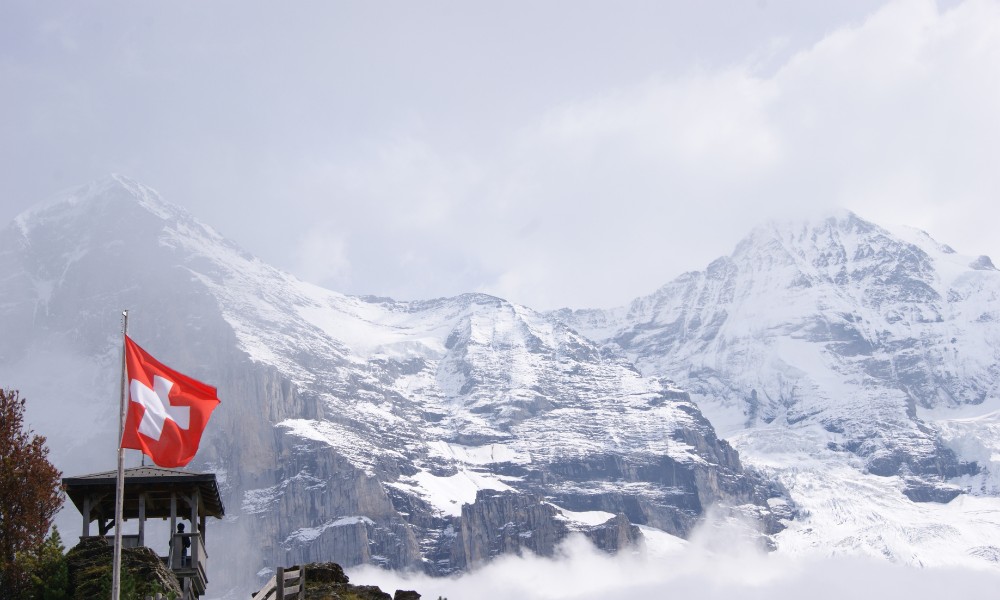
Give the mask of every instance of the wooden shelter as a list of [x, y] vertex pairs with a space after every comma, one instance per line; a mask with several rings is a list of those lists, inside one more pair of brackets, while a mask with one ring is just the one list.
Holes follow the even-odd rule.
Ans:
[[[168, 555], [160, 558], [178, 577], [186, 594], [195, 597], [203, 595], [208, 580], [205, 567], [207, 556], [205, 548], [206, 518], [213, 517], [220, 519], [225, 515], [215, 473], [200, 473], [150, 466], [125, 469], [123, 520], [138, 519], [138, 534], [122, 535], [123, 547], [145, 546], [146, 519], [168, 519], [171, 533]], [[83, 517], [82, 538], [91, 537], [91, 523], [96, 522], [98, 536], [106, 538], [114, 526], [116, 471], [63, 478], [63, 488]], [[191, 531], [177, 532], [178, 519], [189, 520]]]

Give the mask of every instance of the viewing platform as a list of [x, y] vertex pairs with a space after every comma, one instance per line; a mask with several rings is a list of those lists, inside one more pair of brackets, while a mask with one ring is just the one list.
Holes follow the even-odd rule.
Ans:
[[[146, 544], [146, 522], [150, 519], [169, 520], [168, 555], [159, 557], [178, 580], [183, 591], [183, 600], [195, 600], [204, 594], [207, 584], [206, 520], [209, 516], [220, 519], [225, 515], [215, 473], [200, 473], [150, 466], [125, 469], [123, 521], [138, 520], [138, 533], [122, 535], [122, 547], [153, 547]], [[116, 471], [63, 478], [63, 488], [83, 517], [81, 540], [93, 537], [106, 538], [113, 543], [115, 505]], [[96, 522], [98, 535], [92, 535], [91, 524]], [[183, 520], [188, 521], [190, 530], [184, 532]]]

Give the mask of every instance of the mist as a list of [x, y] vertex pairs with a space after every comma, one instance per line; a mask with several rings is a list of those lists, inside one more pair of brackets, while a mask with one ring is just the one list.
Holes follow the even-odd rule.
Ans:
[[335, 291], [410, 300], [481, 291], [538, 309], [620, 306], [730, 252], [752, 226], [810, 209], [848, 208], [881, 225], [915, 225], [964, 254], [1000, 254], [994, 232], [1000, 176], [994, 164], [1000, 138], [998, 64], [1000, 4], [986, 0], [960, 2], [848, 0], [833, 3], [712, 1], [706, 2], [390, 3], [388, 9], [357, 2], [302, 2], [288, 8], [258, 2], [160, 3], [11, 1], [0, 4], [0, 77], [11, 91], [0, 100], [0, 222], [58, 191], [118, 172], [154, 188], [270, 264]]
[[870, 558], [843, 556], [824, 558], [793, 557], [779, 552], [765, 554], [746, 545], [736, 545], [724, 552], [696, 540], [667, 552], [621, 553], [615, 557], [597, 550], [582, 536], [572, 536], [563, 543], [554, 557], [505, 556], [469, 573], [453, 578], [413, 577], [368, 566], [348, 571], [353, 584], [375, 584], [390, 593], [397, 589], [413, 589], [432, 600], [441, 597], [451, 600], [602, 600], [646, 598], [776, 600], [785, 598], [823, 600], [904, 598], [908, 600], [985, 597], [1000, 588], [1000, 574], [985, 565], [983, 570], [964, 568], [918, 568]]

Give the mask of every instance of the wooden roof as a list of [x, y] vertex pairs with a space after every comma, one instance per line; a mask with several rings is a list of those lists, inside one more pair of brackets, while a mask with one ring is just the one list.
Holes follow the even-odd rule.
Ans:
[[[172, 493], [190, 496], [195, 490], [199, 491], [202, 500], [198, 515], [222, 518], [224, 514], [224, 507], [214, 473], [201, 473], [151, 466], [125, 469], [123, 516], [126, 520], [139, 517], [139, 493], [146, 494], [145, 518], [168, 518], [170, 514], [170, 498]], [[63, 488], [82, 515], [85, 497], [90, 496], [92, 508], [92, 519], [113, 518], [114, 511], [117, 470], [63, 478]], [[184, 518], [189, 514], [183, 502], [178, 505], [178, 516]]]

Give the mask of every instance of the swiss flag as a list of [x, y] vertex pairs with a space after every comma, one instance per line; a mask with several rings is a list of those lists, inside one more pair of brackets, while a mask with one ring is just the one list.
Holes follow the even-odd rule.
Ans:
[[129, 390], [129, 401], [126, 421], [120, 447], [140, 450], [158, 465], [164, 467], [183, 467], [191, 461], [197, 452], [201, 437], [212, 412], [219, 403], [216, 389], [177, 372], [159, 362], [126, 336], [126, 368]]

